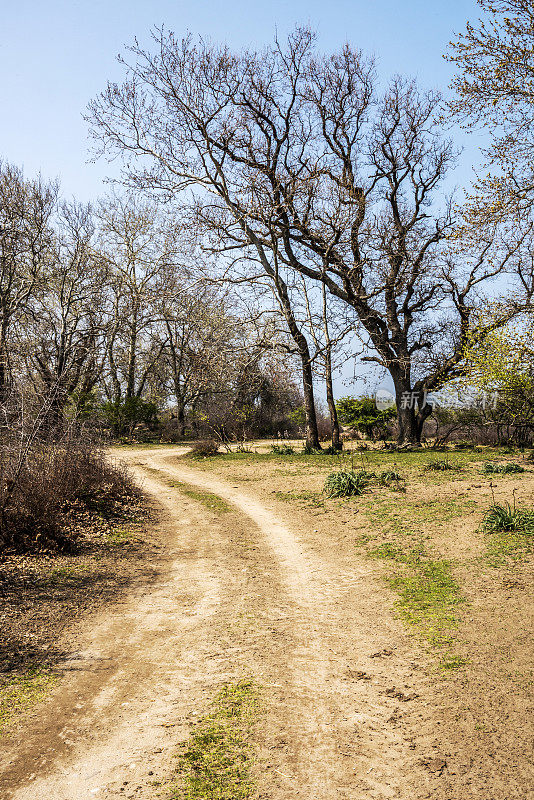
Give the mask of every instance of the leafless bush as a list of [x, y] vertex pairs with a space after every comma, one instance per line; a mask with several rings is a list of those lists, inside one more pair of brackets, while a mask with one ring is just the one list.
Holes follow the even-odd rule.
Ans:
[[195, 457], [206, 456], [212, 456], [218, 453], [219, 449], [219, 443], [213, 439], [205, 439], [193, 443], [191, 447], [190, 454]]
[[117, 499], [138, 493], [124, 467], [110, 463], [99, 443], [75, 422], [50, 427], [47, 423], [46, 416], [24, 408], [6, 410], [4, 405], [4, 415], [0, 429], [0, 548], [22, 550], [49, 547], [73, 549], [75, 543], [65, 523], [68, 506], [74, 501], [81, 501], [90, 508], [97, 508], [105, 514]]

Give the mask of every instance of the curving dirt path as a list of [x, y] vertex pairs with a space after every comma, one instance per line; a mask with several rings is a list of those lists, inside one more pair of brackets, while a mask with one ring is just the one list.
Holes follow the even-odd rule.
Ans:
[[[188, 735], [190, 722], [201, 713], [222, 682], [252, 675], [261, 687], [263, 709], [257, 733], [257, 795], [271, 800], [359, 798], [415, 800], [439, 795], [439, 776], [423, 765], [438, 753], [429, 688], [416, 662], [417, 652], [387, 610], [382, 591], [366, 564], [353, 557], [344, 561], [326, 547], [311, 550], [270, 508], [234, 485], [179, 462], [180, 448], [120, 451], [146, 489], [166, 510], [159, 532], [166, 550], [158, 565], [158, 578], [149, 585], [140, 584], [125, 601], [88, 620], [77, 636], [71, 659], [63, 665], [68, 677], [35, 712], [8, 748], [0, 769], [0, 797], [12, 800], [80, 800], [119, 797], [152, 798], [160, 795], [155, 782], [169, 778], [176, 745]], [[216, 514], [172, 485], [176, 480], [213, 493], [229, 505]]]

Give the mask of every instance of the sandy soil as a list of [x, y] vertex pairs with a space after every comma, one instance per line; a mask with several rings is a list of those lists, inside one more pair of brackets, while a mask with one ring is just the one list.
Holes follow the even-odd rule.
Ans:
[[[80, 629], [63, 668], [68, 676], [8, 740], [0, 769], [0, 797], [10, 800], [83, 800], [90, 798], [164, 798], [156, 783], [168, 779], [178, 743], [187, 737], [191, 722], [202, 713], [222, 682], [253, 676], [262, 690], [257, 731], [257, 796], [271, 800], [361, 798], [420, 800], [427, 798], [491, 800], [504, 795], [492, 793], [490, 771], [484, 794], [472, 793], [468, 782], [455, 783], [451, 775], [463, 775], [471, 768], [463, 752], [448, 752], [441, 729], [444, 718], [438, 707], [436, 689], [425, 668], [424, 656], [391, 613], [392, 598], [377, 575], [377, 568], [337, 535], [335, 544], [297, 519], [282, 518], [274, 503], [237, 483], [199, 470], [177, 460], [178, 448], [120, 451], [146, 489], [165, 509], [158, 533], [165, 546], [149, 582], [140, 581], [123, 601], [88, 619]], [[229, 511], [213, 512], [169, 485], [172, 478], [217, 494], [229, 503]], [[508, 797], [532, 797], [522, 776], [523, 795], [510, 791]]]

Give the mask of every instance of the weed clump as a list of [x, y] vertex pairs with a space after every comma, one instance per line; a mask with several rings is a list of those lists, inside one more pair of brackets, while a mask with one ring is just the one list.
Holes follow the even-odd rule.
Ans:
[[512, 531], [516, 531], [530, 534], [534, 533], [534, 510], [521, 509], [507, 502], [503, 504], [494, 503], [486, 513], [483, 520], [483, 528], [485, 532], [490, 533]]
[[294, 448], [291, 445], [283, 443], [282, 444], [276, 443], [271, 445], [271, 453], [278, 455], [293, 455], [295, 452]]
[[525, 472], [525, 467], [513, 462], [499, 463], [488, 462], [483, 465], [482, 472], [484, 474], [512, 474]]
[[400, 473], [393, 470], [387, 470], [380, 473], [378, 477], [378, 482], [380, 486], [389, 488], [398, 491], [406, 492], [406, 484]]
[[326, 479], [323, 491], [330, 498], [358, 496], [363, 494], [371, 479], [370, 474], [362, 470], [356, 471], [352, 470], [340, 470], [330, 473]]
[[427, 470], [440, 471], [445, 471], [449, 470], [458, 469], [458, 467], [454, 465], [449, 462], [448, 458], [443, 459], [437, 459], [430, 461], [425, 465]]

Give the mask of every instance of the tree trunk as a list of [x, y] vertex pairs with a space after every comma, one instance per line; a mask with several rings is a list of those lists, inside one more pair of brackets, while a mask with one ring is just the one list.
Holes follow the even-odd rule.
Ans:
[[306, 444], [310, 447], [316, 449], [321, 449], [319, 438], [314, 396], [313, 379], [313, 374], [309, 354], [309, 350], [304, 356], [301, 352], [304, 403], [306, 418]]
[[336, 450], [341, 450], [342, 446], [338, 416], [333, 393], [332, 367], [331, 354], [331, 349], [329, 346], [325, 352], [325, 372], [326, 390], [327, 402], [329, 410], [332, 428], [332, 448]]
[[0, 329], [0, 403], [4, 403], [7, 399], [9, 387], [9, 365], [7, 343], [7, 335], [4, 325]]
[[395, 387], [397, 415], [398, 428], [397, 441], [398, 445], [413, 445], [418, 446], [420, 443], [420, 430], [417, 422], [416, 401], [417, 394], [412, 390], [410, 376], [403, 371], [398, 373], [395, 370], [392, 374]]
[[420, 446], [424, 423], [432, 411], [432, 406], [426, 402], [426, 396], [424, 390], [420, 388], [414, 389], [410, 386], [410, 381], [404, 377], [394, 379], [395, 385], [398, 427], [397, 444], [402, 445], [409, 445]]
[[185, 411], [183, 403], [180, 403], [178, 407], [177, 419], [179, 436], [184, 437], [185, 433]]
[[313, 377], [310, 354], [307, 340], [298, 325], [294, 315], [286, 285], [278, 274], [274, 279], [275, 286], [290, 333], [298, 349], [302, 367], [304, 403], [306, 418], [306, 443], [310, 448], [321, 449], [318, 432], [317, 420], [314, 396]]

